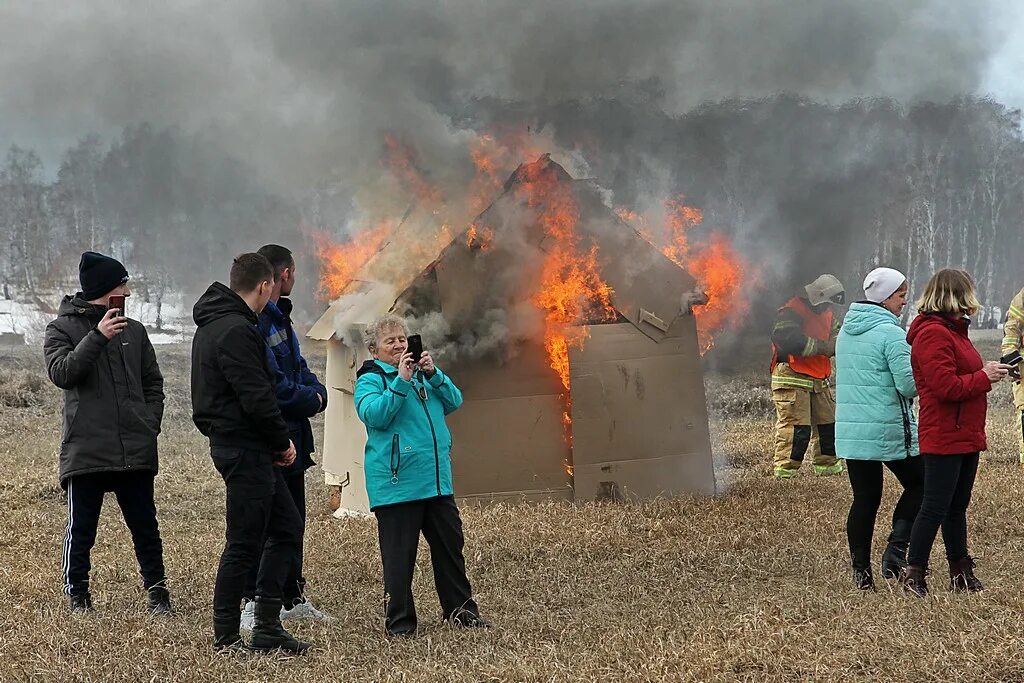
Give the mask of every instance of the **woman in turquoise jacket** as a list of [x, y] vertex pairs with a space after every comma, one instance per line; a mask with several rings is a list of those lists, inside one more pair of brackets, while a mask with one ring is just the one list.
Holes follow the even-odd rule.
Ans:
[[466, 573], [463, 552], [464, 540], [460, 515], [454, 500], [450, 458], [452, 439], [444, 418], [462, 405], [462, 395], [451, 379], [436, 366], [427, 351], [417, 360], [408, 351], [407, 329], [402, 319], [389, 314], [369, 325], [366, 337], [373, 360], [366, 361], [357, 373], [354, 398], [357, 414], [368, 430], [363, 462], [370, 507], [377, 519], [385, 587], [387, 633], [397, 636], [412, 636], [418, 627], [411, 588], [419, 537], [422, 532], [430, 548], [436, 588], [439, 596], [444, 620], [455, 626], [484, 627], [491, 625], [480, 617]]
[[882, 577], [896, 579], [905, 563], [911, 528], [922, 502], [923, 472], [919, 457], [917, 427], [912, 402], [917, 393], [910, 362], [910, 348], [898, 318], [907, 302], [908, 285], [902, 273], [889, 268], [876, 268], [864, 280], [865, 300], [853, 304], [845, 318], [836, 345], [836, 453], [846, 461], [853, 498], [847, 521], [847, 532], [855, 583], [863, 590], [874, 589], [870, 557], [875, 521], [882, 497], [883, 465], [896, 476], [904, 490], [893, 512], [892, 529], [882, 560]]

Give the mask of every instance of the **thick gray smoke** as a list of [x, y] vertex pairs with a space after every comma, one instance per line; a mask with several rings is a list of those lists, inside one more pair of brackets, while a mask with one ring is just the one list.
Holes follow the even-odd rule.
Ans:
[[414, 142], [440, 185], [445, 174], [464, 175], [466, 163], [460, 130], [476, 98], [495, 97], [536, 107], [576, 98], [617, 97], [649, 102], [673, 115], [707, 101], [736, 96], [753, 97], [785, 91], [836, 101], [852, 96], [891, 96], [901, 100], [944, 98], [979, 89], [1004, 38], [1005, 10], [997, 0], [822, 0], [818, 2], [723, 0], [552, 1], [548, 0], [367, 0], [343, 2], [323, 0], [227, 0], [217, 3], [96, 0], [86, 3], [16, 0], [0, 8], [0, 144], [36, 147], [52, 167], [60, 150], [88, 131], [111, 135], [124, 125], [143, 121], [201, 131], [215, 130], [231, 149], [282, 188], [304, 188], [327, 177], [370, 182], [379, 171], [380, 131], [394, 130]]

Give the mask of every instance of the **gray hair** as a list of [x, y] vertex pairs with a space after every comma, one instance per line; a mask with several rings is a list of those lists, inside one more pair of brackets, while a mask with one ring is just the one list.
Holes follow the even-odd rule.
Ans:
[[378, 339], [383, 332], [393, 328], [400, 328], [407, 336], [408, 332], [408, 328], [404, 319], [392, 313], [388, 313], [374, 320], [366, 327], [364, 339], [368, 349], [372, 351], [376, 348]]

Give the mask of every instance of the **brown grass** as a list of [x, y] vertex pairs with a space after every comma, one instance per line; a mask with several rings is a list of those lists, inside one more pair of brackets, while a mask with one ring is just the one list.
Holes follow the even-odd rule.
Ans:
[[[641, 505], [514, 505], [464, 509], [469, 569], [481, 606], [501, 627], [491, 632], [455, 632], [436, 623], [437, 608], [424, 549], [415, 583], [423, 628], [416, 640], [394, 642], [381, 637], [381, 576], [373, 521], [331, 519], [317, 468], [309, 474], [310, 506], [306, 567], [312, 599], [339, 618], [330, 624], [300, 624], [294, 630], [317, 645], [313, 655], [299, 659], [217, 657], [209, 647], [212, 580], [223, 537], [223, 488], [188, 417], [187, 348], [160, 348], [171, 399], [162, 444], [163, 471], [158, 480], [158, 499], [170, 582], [179, 617], [158, 623], [146, 618], [129, 538], [111, 498], [107, 501], [93, 558], [94, 616], [66, 615], [60, 589], [59, 552], [66, 510], [55, 486], [60, 394], [27, 378], [43, 376], [37, 352], [0, 355], [0, 397], [30, 395], [32, 400], [0, 403], [0, 502], [5, 524], [0, 540], [0, 681], [650, 681], [946, 680], [981, 681], [1024, 680], [1020, 659], [1024, 547], [1019, 530], [1024, 474], [1015, 466], [1010, 407], [1003, 391], [991, 411], [992, 450], [985, 458], [971, 511], [972, 550], [989, 589], [979, 596], [951, 596], [938, 589], [933, 598], [917, 602], [883, 585], [872, 595], [854, 590], [848, 577], [844, 525], [850, 495], [845, 477], [819, 479], [806, 475], [782, 484], [769, 478], [771, 424], [765, 404], [741, 399], [756, 376], [708, 377], [721, 479], [731, 487], [717, 498], [659, 501]], [[934, 587], [944, 586], [940, 542], [932, 559]], [[879, 519], [884, 520], [895, 499], [890, 487]], [[885, 530], [880, 522], [875, 555], [879, 555]], [[30, 390], [5, 387], [11, 377]]]

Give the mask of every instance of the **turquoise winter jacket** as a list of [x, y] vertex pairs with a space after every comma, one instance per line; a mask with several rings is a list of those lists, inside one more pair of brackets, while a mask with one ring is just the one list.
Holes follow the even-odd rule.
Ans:
[[445, 416], [457, 409], [463, 401], [461, 392], [439, 368], [429, 380], [417, 371], [410, 383], [398, 376], [397, 368], [380, 360], [367, 360], [358, 371], [354, 397], [357, 415], [367, 428], [367, 441], [364, 454], [365, 481], [371, 510], [383, 506], [453, 495], [450, 453], [453, 439], [445, 422]]
[[918, 395], [911, 367], [910, 347], [895, 315], [880, 305], [868, 302], [857, 302], [852, 305], [843, 323], [836, 345], [836, 451], [839, 457], [851, 460], [893, 461], [919, 455], [917, 425], [913, 407], [913, 398]]

